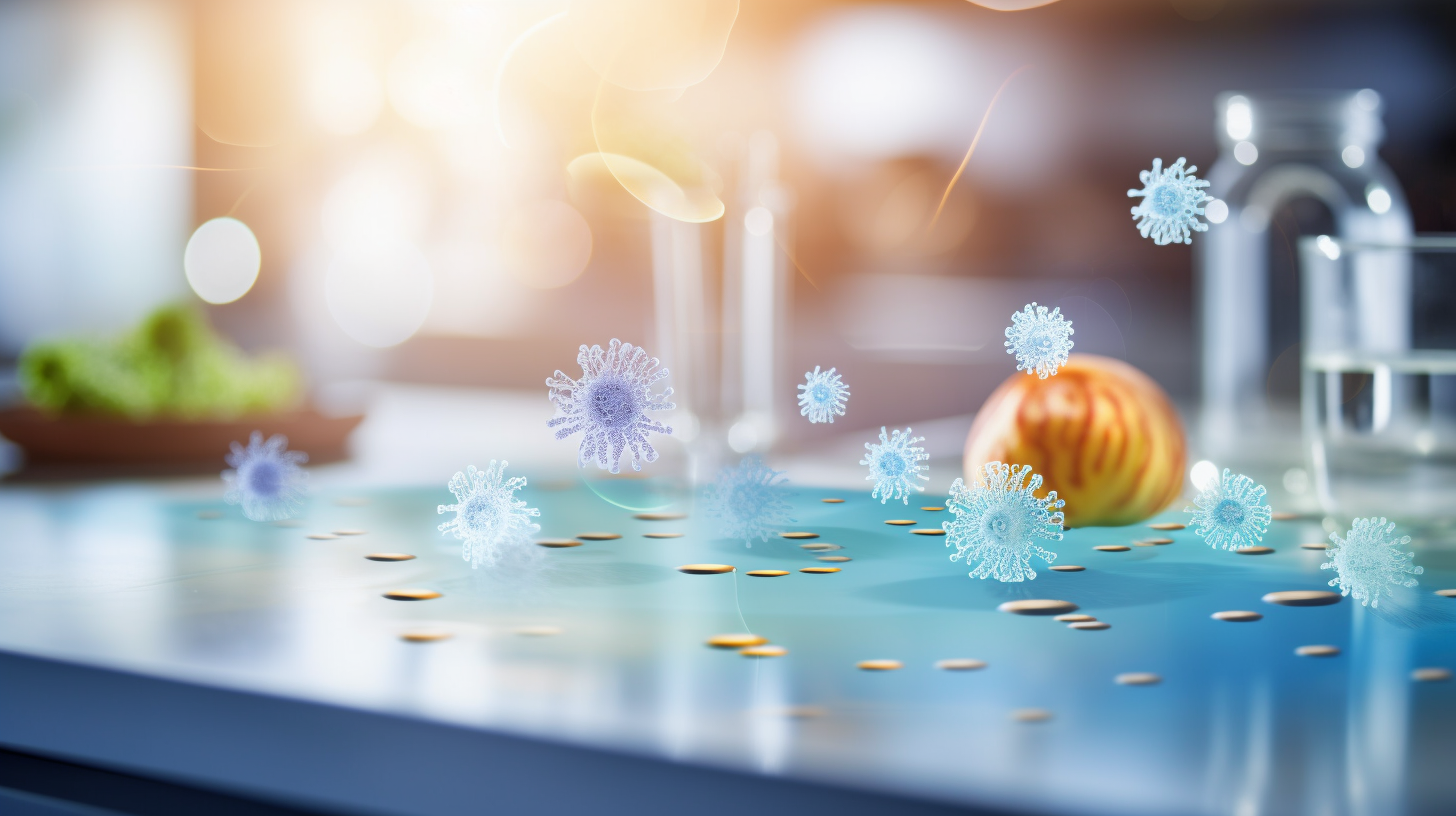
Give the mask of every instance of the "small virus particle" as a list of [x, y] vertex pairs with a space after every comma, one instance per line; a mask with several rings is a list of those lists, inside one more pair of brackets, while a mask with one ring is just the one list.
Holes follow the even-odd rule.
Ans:
[[265, 442], [261, 432], [253, 431], [246, 449], [238, 442], [231, 442], [231, 453], [225, 456], [225, 461], [233, 468], [222, 472], [222, 477], [228, 487], [223, 499], [230, 504], [240, 504], [246, 517], [255, 521], [277, 521], [290, 518], [301, 509], [308, 474], [299, 466], [308, 460], [307, 453], [287, 450], [287, 438], [282, 435], [274, 435]]
[[440, 532], [451, 534], [462, 541], [462, 557], [474, 567], [493, 564], [506, 548], [523, 543], [541, 527], [530, 519], [540, 516], [540, 510], [526, 506], [526, 502], [515, 497], [515, 491], [527, 485], [525, 477], [503, 478], [508, 462], [492, 460], [483, 472], [470, 465], [465, 472], [456, 472], [446, 487], [456, 496], [457, 504], [438, 506], [437, 513], [455, 512], [456, 517], [438, 526]]
[[846, 400], [851, 395], [849, 390], [834, 367], [823, 373], [817, 365], [812, 372], [806, 372], [806, 382], [797, 387], [800, 391], [799, 402], [801, 416], [807, 416], [811, 423], [833, 423], [835, 416], [845, 416]]
[[1048, 313], [1048, 309], [1033, 302], [1012, 315], [1012, 325], [1005, 330], [1007, 353], [1015, 355], [1018, 370], [1024, 370], [1030, 375], [1034, 373], [1043, 379], [1056, 374], [1059, 367], [1066, 364], [1074, 344], [1070, 337], [1074, 332], [1071, 322], [1064, 319], [1058, 306]]
[[580, 380], [574, 380], [559, 370], [545, 382], [550, 389], [549, 397], [561, 414], [548, 422], [548, 427], [563, 426], [554, 434], [558, 440], [583, 431], [578, 461], [581, 468], [594, 459], [599, 467], [618, 474], [623, 448], [631, 449], [633, 470], [641, 471], [641, 461], [654, 462], [659, 456], [646, 437], [649, 432], [672, 434], [671, 427], [647, 417], [647, 411], [672, 410], [676, 406], [666, 400], [674, 393], [670, 387], [660, 394], [652, 393], [652, 386], [669, 375], [668, 370], [641, 348], [612, 338], [606, 351], [599, 345], [581, 346], [577, 360], [584, 372]]
[[1194, 176], [1197, 166], [1184, 167], [1186, 159], [1181, 158], [1164, 170], [1160, 159], [1154, 159], [1151, 171], [1140, 171], [1139, 177], [1144, 189], [1128, 191], [1128, 197], [1142, 197], [1143, 201], [1131, 209], [1141, 235], [1146, 238], [1151, 236], [1157, 245], [1177, 243], [1191, 244], [1191, 231], [1203, 232], [1208, 230], [1208, 223], [1200, 222], [1196, 217], [1205, 213], [1203, 204], [1214, 199], [1202, 191], [1211, 184]]
[[726, 537], [744, 540], [751, 547], [752, 539], [765, 540], [780, 532], [787, 523], [794, 521], [788, 514], [790, 509], [783, 486], [787, 480], [783, 478], [783, 472], [770, 469], [756, 456], [751, 455], [742, 459], [736, 467], [724, 467], [715, 484], [709, 488], [707, 496], [708, 515], [719, 520], [722, 534]]
[[952, 485], [946, 506], [956, 518], [941, 524], [946, 532], [947, 546], [956, 546], [957, 552], [949, 557], [953, 561], [964, 558], [967, 565], [977, 563], [968, 576], [982, 579], [993, 577], [1002, 582], [1017, 582], [1036, 579], [1030, 561], [1033, 555], [1050, 564], [1057, 555], [1036, 544], [1037, 539], [1052, 541], [1062, 540], [1064, 515], [1059, 509], [1065, 504], [1053, 490], [1042, 500], [1033, 495], [1044, 484], [1041, 475], [1031, 475], [1032, 467], [991, 462], [984, 464], [976, 486], [968, 488], [958, 477]]
[[1204, 537], [1206, 542], [1215, 549], [1235, 550], [1253, 546], [1260, 541], [1267, 530], [1272, 517], [1272, 509], [1264, 502], [1267, 490], [1247, 476], [1224, 469], [1222, 478], [1204, 488], [1195, 499], [1195, 504], [1184, 509], [1194, 514], [1190, 522], [1197, 534]]
[[1383, 518], [1356, 518], [1344, 539], [1337, 533], [1330, 534], [1329, 560], [1320, 568], [1336, 570], [1336, 578], [1328, 582], [1331, 587], [1340, 587], [1342, 595], [1348, 595], [1371, 607], [1378, 607], [1382, 593], [1389, 595], [1392, 585], [1414, 587], [1419, 582], [1411, 576], [1423, 574], [1423, 567], [1411, 565], [1414, 553], [1400, 551], [1411, 542], [1410, 536], [1394, 537], [1396, 525]]
[[929, 455], [915, 443], [924, 441], [924, 437], [911, 437], [911, 429], [907, 428], [904, 432], [896, 430], [888, 437], [884, 426], [879, 434], [880, 444], [865, 443], [867, 454], [858, 464], [869, 466], [869, 474], [865, 479], [875, 481], [872, 497], [881, 499], [882, 505], [891, 499], [901, 499], [907, 504], [912, 490], [921, 492], [925, 489], [914, 481], [918, 479], [928, 481], [928, 477], [923, 472], [929, 468], [918, 463], [929, 459]]

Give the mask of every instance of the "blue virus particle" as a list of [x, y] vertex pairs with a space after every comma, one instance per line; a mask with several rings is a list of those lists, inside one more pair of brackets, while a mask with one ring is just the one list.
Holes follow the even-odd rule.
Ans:
[[669, 375], [669, 371], [640, 348], [613, 338], [605, 352], [600, 345], [581, 346], [577, 360], [584, 373], [578, 381], [559, 371], [545, 381], [550, 390], [549, 397], [561, 414], [549, 421], [548, 428], [561, 426], [554, 436], [562, 440], [579, 432], [585, 433], [579, 451], [578, 463], [582, 468], [593, 459], [600, 467], [616, 475], [624, 448], [631, 450], [633, 471], [641, 471], [641, 461], [654, 462], [659, 456], [648, 440], [647, 433], [672, 434], [672, 428], [647, 416], [647, 411], [672, 410], [676, 405], [667, 401], [674, 391], [670, 388], [659, 394], [652, 393], [652, 386]]
[[1066, 364], [1074, 344], [1070, 337], [1074, 332], [1071, 322], [1064, 319], [1058, 306], [1048, 313], [1048, 309], [1033, 302], [1012, 315], [1012, 325], [1005, 330], [1007, 353], [1015, 355], [1018, 370], [1025, 370], [1029, 375], [1035, 374], [1044, 379], [1056, 374], [1059, 367]]
[[231, 453], [225, 456], [225, 461], [233, 468], [222, 472], [222, 477], [228, 488], [224, 496], [226, 503], [241, 505], [244, 515], [253, 521], [276, 521], [291, 518], [302, 508], [308, 474], [299, 466], [308, 460], [307, 453], [287, 450], [287, 438], [282, 435], [274, 435], [265, 442], [261, 432], [254, 431], [246, 448], [236, 441], [231, 443]]
[[833, 366], [826, 372], [821, 372], [820, 366], [816, 366], [812, 372], [806, 372], [806, 382], [797, 386], [800, 392], [799, 403], [801, 416], [807, 416], [811, 423], [834, 422], [835, 416], [845, 416], [846, 400], [850, 395], [849, 389]]
[[1197, 166], [1184, 167], [1186, 159], [1181, 157], [1164, 170], [1160, 159], [1154, 159], [1151, 171], [1140, 171], [1139, 177], [1144, 187], [1140, 190], [1128, 190], [1128, 196], [1144, 198], [1131, 211], [1141, 235], [1146, 238], [1151, 236], [1157, 246], [1178, 243], [1191, 244], [1191, 231], [1206, 232], [1209, 226], [1196, 218], [1205, 212], [1203, 204], [1214, 199], [1202, 191], [1211, 184], [1194, 176]]
[[1191, 521], [1196, 533], [1215, 549], [1237, 550], [1256, 545], [1262, 538], [1272, 518], [1272, 509], [1264, 502], [1267, 490], [1247, 476], [1224, 469], [1221, 478], [1201, 491], [1194, 501], [1194, 505], [1185, 508], [1185, 512], [1193, 513]]
[[915, 443], [924, 441], [924, 437], [912, 437], [910, 427], [903, 432], [896, 430], [888, 437], [884, 426], [879, 434], [880, 444], [865, 443], [867, 452], [860, 464], [869, 466], [869, 474], [865, 479], [875, 481], [872, 497], [881, 499], [882, 505], [891, 499], [901, 499], [907, 505], [912, 491], [923, 492], [924, 487], [916, 483], [916, 479], [929, 481], [924, 472], [929, 468], [918, 463], [929, 459], [929, 455]]
[[1041, 475], [1031, 475], [1032, 467], [991, 462], [984, 465], [977, 484], [968, 488], [960, 477], [952, 484], [947, 506], [956, 518], [941, 524], [946, 532], [946, 545], [958, 549], [949, 560], [964, 559], [967, 565], [976, 564], [968, 576], [982, 579], [993, 577], [1002, 582], [1018, 582], [1035, 579], [1036, 573], [1031, 566], [1032, 556], [1051, 564], [1057, 555], [1036, 544], [1037, 540], [1057, 541], [1062, 539], [1064, 515], [1059, 509], [1065, 504], [1053, 490], [1040, 500], [1034, 494], [1044, 484]]
[[763, 541], [780, 532], [787, 523], [794, 521], [789, 515], [790, 507], [784, 487], [786, 480], [782, 472], [769, 469], [758, 456], [750, 455], [742, 459], [737, 466], [723, 468], [715, 484], [709, 488], [707, 496], [707, 515], [719, 521], [721, 533], [726, 537], [744, 540], [750, 547], [754, 538]]
[[456, 517], [438, 526], [441, 533], [452, 534], [462, 541], [462, 557], [474, 567], [494, 564], [505, 549], [525, 542], [541, 528], [530, 519], [541, 515], [538, 509], [528, 507], [526, 502], [515, 497], [515, 492], [528, 484], [525, 477], [503, 478], [508, 462], [492, 460], [483, 472], [470, 465], [465, 472], [456, 472], [446, 485], [456, 498], [457, 504], [438, 506], [437, 513], [455, 512]]
[[1400, 551], [1412, 541], [1409, 535], [1395, 538], [1396, 525], [1383, 518], [1356, 518], [1344, 539], [1337, 533], [1331, 533], [1327, 555], [1331, 559], [1320, 567], [1336, 571], [1336, 576], [1328, 585], [1340, 587], [1342, 595], [1348, 595], [1368, 606], [1378, 607], [1382, 593], [1389, 595], [1392, 586], [1414, 587], [1419, 582], [1411, 576], [1422, 574], [1424, 568], [1410, 563], [1415, 553]]

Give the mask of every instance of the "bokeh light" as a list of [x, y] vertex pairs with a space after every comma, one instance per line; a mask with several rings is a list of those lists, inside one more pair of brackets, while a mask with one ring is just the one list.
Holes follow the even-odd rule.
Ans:
[[468, 57], [453, 42], [419, 39], [409, 43], [390, 61], [387, 73], [388, 98], [396, 112], [409, 123], [425, 129], [442, 129], [479, 116], [475, 81], [478, 77]]
[[428, 261], [418, 249], [405, 241], [371, 247], [366, 251], [340, 252], [330, 264], [326, 274], [325, 291], [328, 310], [335, 321], [348, 336], [362, 344], [380, 348], [396, 345], [411, 337], [420, 327], [429, 313], [434, 291], [433, 279]]
[[325, 196], [322, 208], [322, 222], [325, 239], [340, 251], [355, 251], [375, 245], [414, 241], [423, 231], [430, 215], [430, 196], [422, 175], [406, 153], [384, 152], [364, 160], [356, 168], [339, 179]]
[[261, 148], [278, 144], [298, 134], [300, 121], [295, 84], [296, 61], [289, 35], [294, 8], [282, 0], [223, 1], [212, 4], [208, 14], [202, 15], [195, 44], [197, 83], [209, 91], [196, 97], [195, 120], [198, 128], [218, 143]]
[[502, 258], [511, 274], [519, 281], [534, 288], [549, 289], [567, 285], [581, 275], [590, 259], [592, 251], [592, 233], [586, 221], [576, 209], [561, 201], [543, 200], [516, 209], [505, 221], [502, 233]]
[[338, 57], [319, 60], [312, 69], [306, 85], [307, 105], [314, 121], [322, 130], [335, 135], [354, 135], [368, 130], [376, 121], [383, 107], [384, 95], [381, 82], [370, 64], [363, 59], [350, 57]]
[[221, 304], [235, 301], [247, 293], [256, 281], [261, 265], [261, 252], [259, 244], [251, 229], [242, 222], [230, 217], [220, 217], [208, 221], [198, 227], [189, 240], [184, 251], [183, 267], [189, 284], [198, 296], [208, 303]]
[[694, 223], [709, 222], [721, 217], [725, 210], [724, 204], [710, 189], [701, 186], [686, 188], [658, 169], [633, 157], [609, 153], [592, 153], [577, 157], [567, 167], [568, 174], [583, 185], [609, 177], [613, 179], [635, 198], [653, 210], [678, 220]]
[[720, 62], [739, 9], [738, 0], [573, 0], [567, 17], [573, 40], [580, 54], [602, 78], [615, 85], [637, 91], [683, 88], [703, 81]]
[[1220, 476], [1218, 467], [1213, 462], [1206, 460], [1200, 460], [1191, 467], [1188, 480], [1195, 490], [1200, 492], [1218, 484]]

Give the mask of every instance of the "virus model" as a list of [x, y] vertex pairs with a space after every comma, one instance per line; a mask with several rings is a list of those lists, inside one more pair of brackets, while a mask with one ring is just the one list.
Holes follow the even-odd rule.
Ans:
[[865, 478], [876, 483], [871, 497], [880, 498], [882, 505], [891, 499], [901, 499], [907, 504], [912, 490], [921, 492], [925, 489], [914, 481], [918, 479], [928, 481], [928, 477], [922, 473], [929, 468], [918, 463], [930, 459], [925, 450], [914, 443], [925, 441], [923, 437], [911, 437], [911, 429], [896, 430], [888, 438], [884, 426], [879, 434], [880, 444], [866, 443], [867, 453], [859, 464], [869, 466], [869, 475]]
[[466, 471], [455, 473], [446, 487], [456, 496], [457, 504], [438, 506], [437, 513], [456, 512], [455, 518], [438, 526], [441, 533], [452, 533], [462, 541], [462, 556], [473, 568], [494, 563], [505, 548], [524, 542], [541, 528], [530, 519], [540, 515], [540, 510], [526, 506], [526, 502], [514, 496], [515, 491], [527, 485], [525, 477], [503, 478], [508, 462], [492, 460], [483, 472], [470, 465]]
[[1330, 535], [1331, 545], [1328, 549], [1329, 561], [1321, 565], [1321, 569], [1334, 569], [1338, 575], [1328, 585], [1340, 587], [1342, 595], [1350, 595], [1370, 607], [1378, 607], [1382, 592], [1388, 595], [1392, 585], [1415, 587], [1418, 581], [1408, 576], [1423, 574], [1423, 568], [1410, 563], [1414, 553], [1400, 551], [1411, 542], [1410, 536], [1394, 537], [1396, 525], [1383, 518], [1357, 518], [1343, 540], [1337, 532]]
[[753, 539], [765, 540], [781, 531], [786, 524], [794, 520], [788, 516], [790, 506], [785, 494], [783, 472], [773, 470], [764, 465], [759, 457], [750, 455], [742, 459], [736, 467], [727, 467], [722, 470], [715, 484], [710, 487], [707, 495], [709, 516], [720, 520], [721, 531], [725, 537], [743, 539], [750, 547]]
[[953, 561], [963, 558], [968, 565], [977, 563], [969, 575], [974, 578], [993, 577], [1002, 582], [1018, 582], [1036, 578], [1029, 559], [1034, 556], [1050, 563], [1057, 555], [1036, 544], [1037, 539], [1054, 541], [1062, 539], [1063, 513], [1059, 510], [1065, 503], [1051, 490], [1043, 500], [1033, 495], [1043, 484], [1042, 476], [1033, 474], [1027, 483], [1032, 467], [990, 462], [983, 466], [981, 480], [969, 489], [959, 477], [953, 483], [947, 505], [956, 518], [942, 524], [947, 536], [947, 546], [954, 545], [958, 551], [949, 557]]
[[1012, 315], [1012, 325], [1005, 330], [1007, 353], [1015, 355], [1018, 370], [1025, 370], [1029, 375], [1034, 373], [1043, 379], [1056, 374], [1059, 367], [1067, 363], [1069, 354], [1074, 344], [1070, 337], [1074, 333], [1071, 322], [1063, 319], [1058, 306], [1048, 313], [1047, 308], [1033, 302]]
[[823, 373], [817, 365], [812, 372], [806, 372], [806, 382], [797, 387], [800, 391], [799, 400], [801, 416], [807, 416], [811, 423], [833, 422], [836, 416], [845, 416], [846, 399], [850, 396], [849, 390], [834, 367]]
[[1225, 468], [1221, 479], [1202, 490], [1195, 500], [1195, 505], [1184, 509], [1194, 514], [1191, 520], [1197, 534], [1204, 537], [1207, 543], [1216, 549], [1236, 550], [1253, 546], [1261, 540], [1271, 520], [1272, 510], [1264, 501], [1268, 491], [1243, 474], [1233, 474]]
[[641, 470], [640, 461], [653, 462], [659, 456], [646, 437], [649, 432], [672, 434], [671, 428], [646, 416], [647, 412], [674, 409], [674, 404], [666, 400], [674, 393], [670, 387], [660, 394], [652, 394], [652, 386], [668, 376], [669, 371], [640, 348], [613, 338], [606, 351], [599, 345], [581, 346], [577, 360], [584, 372], [580, 380], [574, 380], [558, 370], [546, 383], [550, 389], [549, 397], [561, 415], [549, 421], [548, 427], [565, 426], [556, 431], [556, 439], [563, 439], [578, 432], [584, 433], [577, 460], [582, 468], [593, 458], [599, 467], [618, 474], [623, 448], [631, 448], [633, 470]]
[[290, 518], [300, 510], [305, 493], [306, 473], [300, 466], [308, 458], [306, 453], [287, 450], [287, 438], [282, 435], [274, 435], [265, 442], [260, 431], [254, 431], [246, 448], [237, 442], [231, 442], [231, 453], [225, 456], [225, 461], [233, 468], [222, 472], [222, 477], [228, 487], [223, 499], [230, 504], [240, 504], [246, 517], [255, 521], [276, 521]]
[[1196, 217], [1205, 213], [1203, 204], [1214, 199], [1202, 191], [1211, 184], [1194, 176], [1196, 166], [1184, 168], [1185, 158], [1181, 158], [1164, 170], [1161, 165], [1161, 159], [1154, 159], [1151, 171], [1140, 171], [1139, 177], [1144, 189], [1128, 191], [1128, 197], [1142, 197], [1144, 201], [1130, 210], [1144, 239], [1151, 236], [1157, 246], [1179, 242], [1191, 245], [1191, 231], [1202, 232], [1209, 230], [1207, 223], [1200, 222]]

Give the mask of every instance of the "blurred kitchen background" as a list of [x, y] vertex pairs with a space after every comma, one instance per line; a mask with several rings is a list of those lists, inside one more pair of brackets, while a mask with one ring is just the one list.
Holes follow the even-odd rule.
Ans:
[[[1203, 177], [1233, 145], [1219, 94], [1293, 89], [1359, 92], [1373, 123], [1364, 147], [1394, 173], [1391, 193], [1417, 233], [1456, 232], [1456, 3], [1437, 0], [1071, 0], [1010, 13], [959, 0], [901, 3], [744, 0], [724, 25], [724, 3], [682, 3], [697, 13], [658, 14], [640, 0], [617, 3], [624, 24], [659, 46], [679, 74], [604, 87], [566, 2], [18, 0], [0, 5], [0, 369], [12, 395], [14, 361], [27, 341], [76, 332], [117, 333], [163, 302], [197, 299], [183, 271], [183, 251], [198, 225], [228, 215], [249, 226], [262, 252], [257, 282], [238, 300], [205, 308], [216, 326], [248, 351], [282, 348], [297, 355], [317, 402], [349, 398], [362, 382], [520, 390], [550, 415], [543, 380], [558, 368], [575, 376], [576, 347], [621, 337], [660, 355], [674, 372], [680, 428], [714, 436], [734, 449], [792, 453], [849, 433], [971, 415], [1014, 367], [1000, 342], [1011, 313], [1029, 300], [1059, 307], [1075, 321], [1077, 350], [1122, 358], [1154, 377], [1191, 416], [1207, 393], [1198, 242], [1158, 246], [1136, 233], [1126, 192], [1154, 159], [1187, 158]], [[1334, 231], [1331, 209], [1314, 196], [1294, 195], [1268, 214], [1262, 296], [1214, 336], [1253, 338], [1258, 398], [1230, 402], [1241, 417], [1294, 409], [1299, 395], [1297, 237]], [[848, 414], [830, 426], [797, 422], [794, 385], [814, 366], [836, 366], [853, 389]], [[984, 131], [962, 177], [934, 214], [984, 116]], [[655, 209], [626, 194], [615, 179], [635, 173]], [[330, 275], [374, 283], [330, 294]], [[632, 166], [603, 164], [600, 151], [632, 158]], [[938, 441], [953, 459], [964, 437]]]

